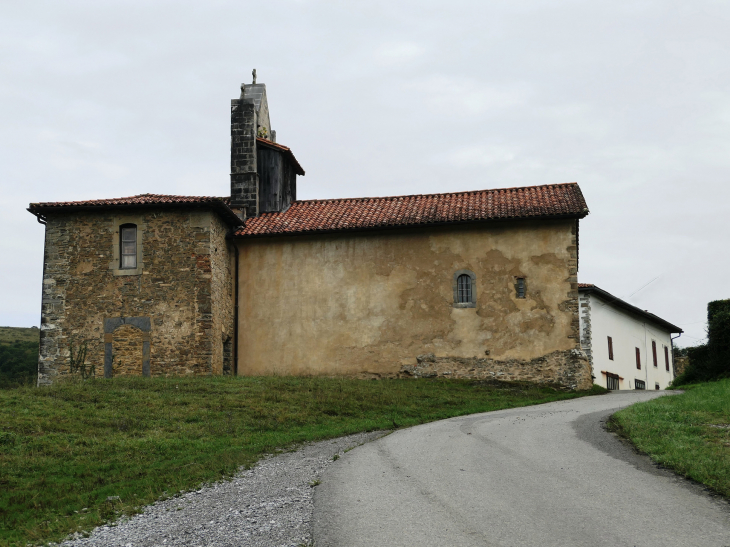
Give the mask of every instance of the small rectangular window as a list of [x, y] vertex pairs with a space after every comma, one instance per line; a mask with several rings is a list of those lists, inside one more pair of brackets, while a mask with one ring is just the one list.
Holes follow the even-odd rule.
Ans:
[[121, 260], [120, 267], [122, 269], [135, 269], [137, 266], [137, 246], [136, 225], [127, 225], [120, 228], [120, 256]]
[[664, 346], [664, 351], [665, 363], [666, 371], [668, 371], [670, 370], [669, 361], [669, 354], [668, 347], [666, 346]]
[[641, 359], [640, 350], [637, 346], [635, 349], [636, 361], [636, 368], [640, 370], [641, 368]]
[[613, 349], [612, 338], [613, 337], [609, 336], [607, 337], [608, 341], [608, 356], [609, 360], [614, 360]]
[[655, 383], [655, 390], [660, 390], [660, 386], [659, 383]]
[[635, 380], [635, 389], [640, 390], [644, 390], [646, 389], [645, 382], [642, 380], [637, 380], [639, 379]]
[[517, 298], [524, 299], [526, 296], [526, 287], [525, 278], [517, 278], [516, 282], [516, 286]]
[[657, 365], [658, 367], [657, 350], [656, 343], [653, 339], [652, 342], [652, 347], [653, 365], [656, 369]]

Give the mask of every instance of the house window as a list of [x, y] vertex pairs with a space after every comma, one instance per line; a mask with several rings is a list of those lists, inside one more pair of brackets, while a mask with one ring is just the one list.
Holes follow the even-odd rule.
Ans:
[[609, 336], [607, 337], [608, 343], [608, 356], [609, 360], [614, 360], [613, 349], [612, 338], [613, 337]]
[[660, 386], [659, 383], [655, 383], [655, 390], [660, 390]]
[[669, 363], [669, 355], [668, 348], [667, 346], [663, 346], [664, 350], [665, 364], [666, 371], [668, 371], [670, 370]]
[[457, 279], [458, 295], [457, 293], [458, 303], [467, 303], [471, 302], [472, 298], [471, 289], [471, 279], [467, 274], [461, 274]]
[[120, 227], [120, 269], [133, 269], [137, 268], [137, 227], [133, 224], [128, 224]]
[[653, 366], [656, 368], [658, 365], [657, 352], [656, 343], [653, 339], [652, 342], [652, 346]]
[[517, 278], [516, 281], [516, 292], [517, 298], [523, 299], [526, 298], [526, 283], [525, 278]]
[[453, 282], [454, 307], [465, 308], [472, 307], [476, 307], [476, 277], [474, 273], [469, 270], [459, 270], [454, 273]]
[[635, 349], [636, 359], [636, 368], [640, 370], [641, 368], [641, 359], [640, 350], [637, 346]]
[[646, 388], [645, 382], [642, 380], [635, 379], [635, 389], [640, 390], [645, 390]]

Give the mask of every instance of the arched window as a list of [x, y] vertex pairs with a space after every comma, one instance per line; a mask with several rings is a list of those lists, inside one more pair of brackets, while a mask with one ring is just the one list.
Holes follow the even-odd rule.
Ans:
[[465, 274], [460, 274], [457, 279], [457, 303], [467, 303], [472, 301], [471, 286], [471, 279], [469, 275]]
[[454, 273], [453, 280], [454, 307], [465, 308], [476, 307], [476, 276], [471, 270], [459, 270]]
[[137, 226], [134, 224], [125, 224], [120, 227], [120, 269], [137, 269]]

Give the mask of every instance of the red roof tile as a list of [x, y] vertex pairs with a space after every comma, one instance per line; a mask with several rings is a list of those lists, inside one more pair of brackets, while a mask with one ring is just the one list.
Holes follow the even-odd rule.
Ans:
[[243, 227], [238, 229], [235, 235], [239, 237], [296, 234], [438, 224], [510, 219], [550, 218], [559, 217], [582, 218], [588, 214], [588, 209], [579, 186], [575, 183], [453, 193], [372, 198], [296, 201], [283, 213], [265, 213], [258, 217], [248, 219]]
[[137, 207], [160, 206], [164, 207], [185, 206], [191, 206], [195, 207], [206, 206], [217, 210], [230, 222], [236, 225], [243, 224], [229, 207], [230, 197], [186, 196], [151, 194], [142, 194], [129, 197], [92, 200], [61, 202], [49, 202], [31, 203], [27, 210], [36, 215], [45, 215], [50, 213], [67, 211], [103, 209], [111, 207]]

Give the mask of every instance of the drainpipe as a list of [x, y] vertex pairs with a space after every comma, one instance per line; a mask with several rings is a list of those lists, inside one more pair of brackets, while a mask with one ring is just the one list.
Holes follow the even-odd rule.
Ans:
[[645, 331], [645, 361], [644, 365], [645, 375], [645, 390], [649, 390], [648, 386], [649, 384], [648, 380], [649, 360], [649, 356], [647, 342], [647, 331], [646, 322], [643, 323]]
[[234, 297], [234, 315], [233, 338], [234, 341], [233, 346], [233, 375], [238, 376], [238, 333], [239, 311], [239, 252], [236, 240], [233, 238], [233, 244], [235, 252]]
[[671, 337], [670, 335], [670, 345], [672, 364], [672, 373], [673, 377], [672, 379], [673, 381], [676, 377], [676, 372], [674, 355], [673, 350], [673, 341], [676, 339], [680, 338], [682, 333], [679, 333], [677, 337]]

